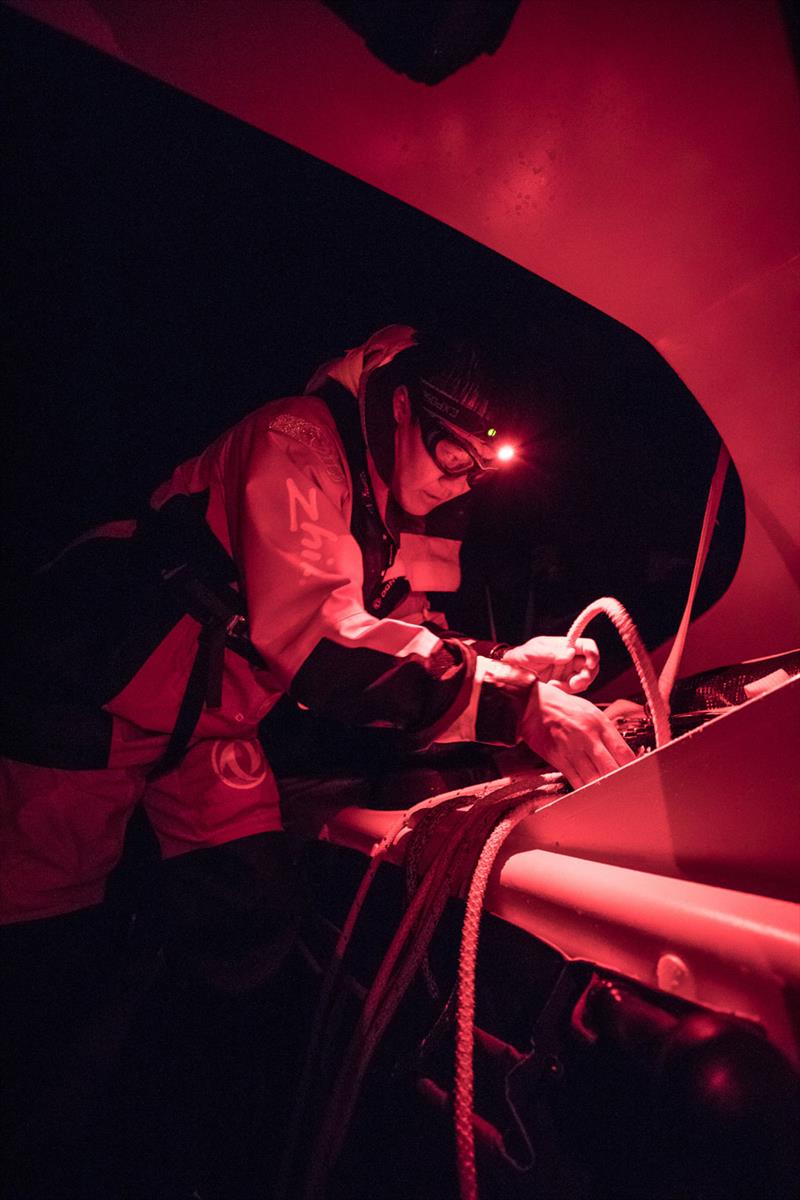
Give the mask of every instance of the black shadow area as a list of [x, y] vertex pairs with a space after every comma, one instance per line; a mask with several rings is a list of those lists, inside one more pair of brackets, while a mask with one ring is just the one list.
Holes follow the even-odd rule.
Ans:
[[[7, 8], [0, 15], [5, 53], [6, 112], [12, 122], [4, 181], [6, 310], [10, 315], [3, 551], [11, 574], [32, 569], [91, 523], [129, 515], [174, 466], [263, 400], [301, 389], [313, 366], [388, 322], [455, 318], [482, 331], [508, 384], [528, 406], [531, 427], [523, 464], [484, 491], [464, 554], [465, 581], [459, 596], [447, 602], [452, 625], [480, 635], [489, 632], [491, 606], [497, 637], [514, 642], [533, 632], [564, 632], [574, 614], [598, 594], [616, 595], [627, 605], [651, 646], [673, 631], [682, 607], [718, 440], [713, 427], [679, 379], [649, 344], [619, 323], [450, 228], [255, 129]], [[740, 553], [743, 534], [742, 492], [732, 472], [697, 611], [707, 607], [727, 588]], [[606, 676], [622, 661], [613, 630], [607, 635]]]

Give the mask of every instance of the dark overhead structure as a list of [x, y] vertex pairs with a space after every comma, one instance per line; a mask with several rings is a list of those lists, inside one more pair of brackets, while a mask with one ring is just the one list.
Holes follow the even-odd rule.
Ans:
[[437, 4], [426, 0], [385, 0], [381, 4], [370, 0], [324, 0], [327, 6], [364, 40], [368, 49], [387, 66], [417, 82], [434, 86], [483, 54], [493, 54], [501, 46], [521, 0], [441, 0]]

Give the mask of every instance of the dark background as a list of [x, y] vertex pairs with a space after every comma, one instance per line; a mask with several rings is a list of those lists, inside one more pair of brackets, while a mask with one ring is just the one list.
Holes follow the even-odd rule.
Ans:
[[[301, 390], [316, 363], [357, 344], [383, 323], [454, 319], [474, 327], [490, 345], [507, 385], [525, 399], [531, 418], [524, 463], [481, 492], [464, 555], [464, 586], [446, 605], [452, 626], [488, 636], [488, 587], [499, 639], [515, 642], [534, 632], [562, 633], [584, 604], [600, 595], [615, 595], [627, 606], [651, 648], [674, 632], [683, 604], [719, 439], [697, 403], [650, 344], [605, 315], [453, 230], [322, 163], [67, 37], [5, 10], [1, 12], [9, 151], [4, 179], [8, 393], [3, 548], [8, 580], [26, 574], [92, 523], [131, 515], [176, 463], [197, 452], [215, 435], [268, 398]], [[732, 471], [696, 612], [722, 594], [734, 572], [743, 536], [742, 491]], [[625, 663], [615, 633], [597, 623], [590, 632], [602, 643], [605, 679]]]

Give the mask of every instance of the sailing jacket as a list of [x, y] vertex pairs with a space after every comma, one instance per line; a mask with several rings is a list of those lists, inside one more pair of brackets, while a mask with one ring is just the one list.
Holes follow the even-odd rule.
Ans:
[[[476, 741], [512, 745], [535, 677], [480, 653], [480, 645], [421, 624], [429, 617], [423, 588], [454, 582], [454, 543], [417, 534], [394, 536], [376, 509], [364, 462], [354, 461], [353, 438], [341, 430], [323, 395], [303, 395], [269, 402], [228, 430], [200, 455], [180, 465], [151, 498], [150, 515], [187, 505], [200, 513], [216, 558], [216, 583], [234, 604], [222, 613], [223, 642], [216, 638], [219, 678], [207, 691], [196, 737], [248, 737], [282, 694], [345, 725], [393, 731], [403, 749], [421, 749], [436, 741]], [[94, 696], [98, 720], [84, 722], [102, 744], [114, 716], [159, 736], [174, 731], [208, 618], [169, 590], [186, 565], [181, 551], [155, 569], [148, 560], [146, 586], [138, 573], [134, 588], [121, 583], [102, 603], [91, 593], [98, 623], [117, 632], [97, 634], [96, 663], [86, 662], [87, 638], [79, 638], [83, 684], [50, 688], [50, 698], [38, 706], [39, 742], [48, 743], [51, 765], [100, 766], [108, 748], [82, 746], [78, 708], [86, 719]], [[135, 547], [150, 519], [104, 526], [81, 540], [78, 549], [91, 555], [98, 545]], [[73, 713], [66, 745], [59, 749], [58, 727], [65, 701]], [[135, 637], [138, 620], [161, 625], [150, 645]], [[116, 622], [106, 620], [116, 604], [121, 612]], [[48, 707], [56, 725], [46, 730]], [[40, 762], [33, 753], [11, 755]]]

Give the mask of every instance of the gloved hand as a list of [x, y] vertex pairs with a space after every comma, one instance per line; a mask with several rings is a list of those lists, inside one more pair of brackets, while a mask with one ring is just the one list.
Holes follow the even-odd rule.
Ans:
[[521, 645], [508, 650], [503, 654], [502, 661], [534, 672], [540, 680], [551, 683], [562, 690], [573, 693], [584, 691], [597, 675], [599, 668], [599, 653], [597, 645], [592, 639], [578, 638], [574, 647], [568, 643], [566, 637], [537, 636]]
[[519, 734], [532, 750], [566, 777], [573, 787], [580, 787], [633, 760], [635, 755], [613, 725], [602, 712], [587, 700], [564, 691], [554, 684], [540, 682], [532, 687], [530, 699], [519, 725]]

